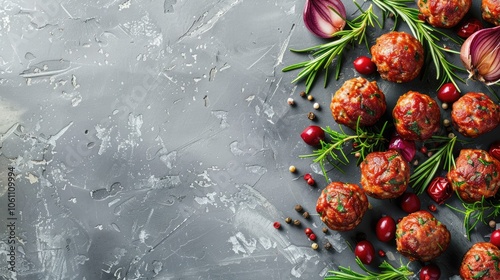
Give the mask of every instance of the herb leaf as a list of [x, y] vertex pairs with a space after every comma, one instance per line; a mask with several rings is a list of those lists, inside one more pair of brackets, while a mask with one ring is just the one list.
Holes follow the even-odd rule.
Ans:
[[361, 273], [354, 271], [348, 267], [339, 266], [339, 270], [337, 271], [334, 270], [328, 271], [327, 275], [324, 278], [324, 280], [347, 280], [351, 279], [370, 280], [406, 280], [415, 273], [409, 270], [408, 266], [401, 264], [402, 267], [396, 268], [386, 261], [384, 260], [379, 267], [381, 272], [375, 272], [370, 270], [362, 263], [358, 257], [356, 257], [356, 262], [360, 268], [365, 273]]

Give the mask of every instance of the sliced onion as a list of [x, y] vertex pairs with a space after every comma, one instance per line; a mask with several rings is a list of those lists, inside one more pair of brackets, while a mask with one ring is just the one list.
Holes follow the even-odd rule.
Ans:
[[403, 157], [406, 161], [411, 162], [413, 159], [416, 153], [416, 146], [414, 141], [405, 140], [402, 138], [398, 136], [393, 136], [391, 140], [389, 145], [389, 149], [398, 151]]
[[475, 79], [485, 83], [488, 85], [494, 84], [500, 81], [500, 26], [482, 29], [474, 33], [468, 38], [466, 39], [461, 48], [460, 57], [469, 74], [469, 78]]
[[324, 38], [332, 38], [336, 32], [344, 29], [346, 22], [346, 12], [344, 4], [339, 0], [306, 0], [306, 1], [303, 13], [303, 20], [308, 30], [317, 36]]

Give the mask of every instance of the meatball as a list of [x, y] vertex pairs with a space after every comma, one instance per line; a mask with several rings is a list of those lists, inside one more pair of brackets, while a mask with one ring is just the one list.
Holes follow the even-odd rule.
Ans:
[[429, 24], [435, 27], [444, 28], [449, 28], [453, 27], [460, 22], [460, 21], [470, 9], [473, 0], [418, 0], [418, 5], [421, 15]]
[[379, 199], [389, 199], [399, 197], [407, 188], [409, 182], [410, 172], [410, 168], [408, 163], [396, 150], [390, 150], [383, 152], [373, 152], [367, 155], [360, 165], [361, 173], [361, 184], [367, 195]]
[[382, 78], [389, 81], [398, 83], [409, 82], [418, 76], [424, 64], [424, 50], [422, 44], [414, 37], [407, 33], [394, 31], [384, 34], [376, 39], [376, 43], [371, 48], [372, 61], [376, 64], [377, 70]]
[[500, 113], [499, 106], [486, 95], [482, 93], [473, 92], [469, 92], [460, 97], [460, 99], [453, 103], [451, 115], [453, 127], [465, 136], [474, 138], [492, 130], [497, 127], [500, 121]]
[[437, 257], [446, 250], [450, 242], [450, 233], [445, 225], [441, 224], [431, 213], [422, 210], [410, 214], [402, 219], [397, 225], [396, 234], [396, 240], [397, 250], [403, 255], [407, 257], [412, 261], [416, 260], [425, 261], [431, 260]]
[[483, 150], [475, 149], [462, 149], [455, 161], [455, 168], [448, 172], [447, 177], [453, 188], [464, 201], [469, 202], [473, 202], [481, 200], [483, 196], [486, 198], [494, 196], [500, 186], [500, 162]]
[[392, 114], [397, 132], [404, 140], [418, 140], [422, 141], [430, 138], [440, 127], [440, 109], [436, 101], [429, 96], [428, 95], [413, 91], [410, 91], [400, 96], [394, 108]]
[[346, 231], [354, 229], [361, 221], [368, 207], [368, 200], [364, 191], [358, 186], [354, 184], [339, 182], [331, 182], [322, 192], [317, 202], [316, 209], [321, 219], [331, 230]]
[[346, 81], [334, 95], [331, 101], [330, 107], [332, 112], [333, 117], [337, 123], [345, 125], [355, 130], [358, 119], [358, 117], [360, 126], [369, 126], [375, 124], [386, 111], [386, 103], [385, 96], [381, 90], [378, 87], [375, 81], [369, 82], [366, 78], [358, 77]]
[[500, 26], [500, 0], [482, 0], [481, 10], [482, 12], [482, 18], [486, 21], [498, 26], [499, 24]]
[[500, 270], [499, 266], [500, 254], [500, 250], [494, 245], [488, 242], [480, 242], [474, 244], [466, 253], [463, 258], [460, 268], [460, 275], [462, 279], [467, 280], [477, 279], [484, 280], [493, 280], [500, 279]]

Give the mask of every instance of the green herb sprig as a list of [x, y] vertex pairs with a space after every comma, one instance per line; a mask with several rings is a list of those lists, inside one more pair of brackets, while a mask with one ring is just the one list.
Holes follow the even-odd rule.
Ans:
[[446, 204], [449, 208], [455, 211], [464, 215], [463, 225], [466, 232], [467, 237], [470, 241], [470, 234], [475, 227], [480, 222], [487, 224], [489, 220], [497, 218], [500, 214], [500, 201], [495, 201], [483, 198], [479, 201], [469, 203], [462, 201], [463, 209], [459, 209], [448, 204]]
[[344, 150], [345, 144], [352, 141], [353, 150], [352, 150], [351, 154], [355, 154], [359, 153], [358, 164], [371, 152], [383, 150], [384, 144], [387, 140], [384, 136], [384, 132], [389, 122], [385, 122], [380, 130], [376, 130], [375, 128], [364, 128], [359, 125], [359, 118], [358, 120], [354, 134], [347, 134], [341, 126], [339, 126], [339, 131], [334, 130], [329, 127], [323, 128], [323, 129], [330, 139], [329, 141], [321, 141], [321, 148], [313, 151], [313, 153], [306, 155], [301, 155], [300, 158], [314, 158], [313, 163], [319, 163], [326, 181], [328, 182], [327, 170], [325, 166], [328, 162], [335, 168], [342, 172], [339, 164], [346, 165], [350, 162]]
[[340, 266], [338, 271], [332, 270], [328, 272], [324, 279], [325, 280], [353, 280], [357, 279], [362, 280], [402, 280], [409, 279], [409, 275], [410, 276], [414, 274], [406, 265], [401, 264], [402, 267], [396, 268], [386, 261], [382, 262], [379, 267], [381, 272], [376, 272], [369, 270], [356, 256], [356, 262], [358, 265], [365, 273], [354, 272], [351, 268]]
[[426, 142], [429, 143], [436, 142], [445, 144], [436, 149], [430, 149], [434, 154], [416, 168], [412, 174], [411, 174], [409, 182], [416, 194], [419, 195], [423, 193], [439, 169], [442, 164], [447, 171], [450, 171], [455, 166], [455, 162], [453, 152], [458, 137], [454, 136], [452, 138], [441, 136], [434, 136]]
[[336, 80], [340, 73], [342, 55], [348, 45], [356, 42], [361, 45], [364, 41], [368, 45], [366, 38], [366, 31], [369, 26], [374, 26], [374, 22], [378, 22], [377, 17], [373, 12], [372, 5], [363, 12], [361, 8], [355, 1], [356, 6], [363, 13], [351, 20], [346, 19], [346, 23], [349, 28], [339, 31], [334, 34], [336, 40], [323, 44], [299, 50], [292, 49], [291, 52], [302, 53], [312, 53], [313, 59], [288, 66], [282, 69], [283, 72], [286, 72], [298, 69], [302, 69], [297, 76], [292, 82], [294, 83], [304, 79], [306, 87], [304, 92], [309, 93], [316, 79], [317, 75], [321, 70], [325, 70], [324, 83], [325, 88], [328, 80], [328, 69], [333, 62], [337, 57], [335, 72]]
[[371, 0], [375, 5], [383, 11], [394, 15], [396, 20], [400, 19], [406, 23], [413, 34], [426, 48], [426, 52], [430, 57], [436, 69], [436, 79], [439, 80], [441, 85], [447, 81], [451, 81], [457, 89], [459, 88], [455, 80], [459, 80], [464, 83], [465, 82], [457, 73], [457, 71], [465, 72], [464, 68], [455, 65], [446, 58], [445, 53], [455, 54], [460, 55], [459, 51], [453, 50], [439, 45], [440, 40], [438, 36], [446, 37], [458, 45], [461, 45], [457, 40], [433, 27], [427, 24], [419, 18], [419, 9], [408, 7], [408, 4], [413, 4], [415, 0]]

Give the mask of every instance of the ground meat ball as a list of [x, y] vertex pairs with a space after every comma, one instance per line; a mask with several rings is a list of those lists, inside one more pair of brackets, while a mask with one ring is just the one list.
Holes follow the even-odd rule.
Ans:
[[395, 150], [390, 150], [383, 152], [373, 152], [367, 155], [360, 165], [361, 173], [361, 184], [367, 195], [380, 199], [389, 199], [399, 197], [407, 188], [409, 182], [410, 170], [408, 162]]
[[397, 224], [396, 235], [396, 240], [397, 250], [403, 255], [412, 260], [428, 261], [434, 259], [446, 250], [450, 241], [450, 234], [445, 225], [441, 224], [431, 213], [422, 210], [412, 213], [405, 217]]
[[500, 268], [499, 264], [500, 256], [500, 250], [494, 244], [487, 242], [480, 242], [474, 244], [466, 253], [463, 258], [460, 268], [460, 276], [465, 280], [479, 279], [482, 280], [496, 280], [500, 279]]
[[475, 149], [462, 149], [459, 155], [455, 161], [455, 167], [446, 175], [453, 188], [464, 201], [469, 202], [473, 202], [481, 200], [483, 196], [487, 198], [495, 195], [500, 185], [500, 162], [483, 150]]
[[482, 0], [481, 10], [482, 12], [482, 16], [484, 20], [489, 22], [495, 25], [500, 25], [500, 0]]
[[431, 137], [440, 127], [440, 109], [436, 101], [429, 96], [415, 91], [410, 91], [399, 97], [392, 113], [397, 132], [404, 140], [418, 140], [422, 141]]
[[455, 26], [465, 15], [469, 10], [472, 4], [472, 0], [418, 0], [418, 5], [421, 15], [429, 24], [435, 27], [445, 28], [449, 28]]
[[331, 102], [330, 107], [333, 117], [337, 123], [345, 125], [353, 129], [355, 129], [359, 116], [360, 118], [360, 126], [369, 126], [375, 124], [386, 111], [386, 103], [385, 96], [381, 90], [378, 87], [375, 81], [370, 82], [364, 78], [358, 77], [346, 81], [334, 95]]
[[462, 135], [474, 138], [492, 130], [497, 127], [500, 121], [500, 111], [498, 105], [486, 95], [482, 93], [473, 92], [469, 92], [460, 97], [460, 99], [453, 103], [451, 115], [453, 125]]
[[361, 221], [368, 207], [368, 199], [364, 192], [361, 188], [354, 184], [338, 182], [332, 182], [322, 191], [320, 196], [317, 201], [316, 210], [320, 216], [321, 220], [332, 230], [345, 231], [354, 229]]
[[394, 31], [382, 35], [377, 39], [375, 44], [371, 48], [372, 61], [376, 64], [377, 70], [382, 78], [389, 81], [398, 83], [409, 82], [418, 76], [422, 68], [424, 61], [424, 50], [422, 44], [414, 37], [407, 33]]

